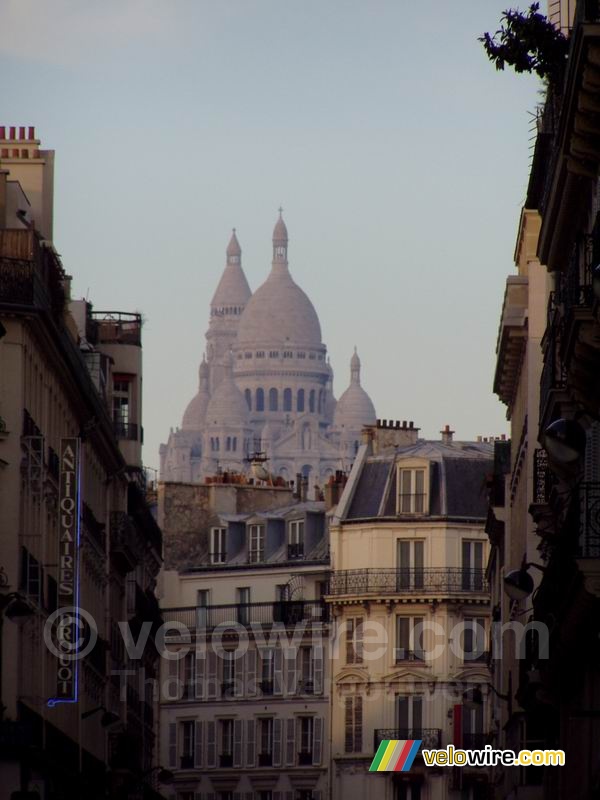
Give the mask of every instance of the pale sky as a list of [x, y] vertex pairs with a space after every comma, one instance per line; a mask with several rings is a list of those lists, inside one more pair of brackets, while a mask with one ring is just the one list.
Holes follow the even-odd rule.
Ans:
[[448, 422], [462, 439], [506, 432], [505, 410], [492, 393], [496, 341], [505, 279], [512, 270], [518, 217], [527, 185], [532, 112], [539, 100], [537, 79], [494, 71], [476, 37], [496, 27], [508, 0], [412, 3], [401, 0], [103, 0], [4, 0], [0, 6], [0, 125], [35, 125], [44, 147], [56, 150], [55, 244], [74, 280], [74, 296], [87, 296], [98, 310], [142, 311], [144, 318], [144, 462], [157, 468], [159, 447], [197, 389], [197, 368], [203, 351], [209, 303], [222, 270], [231, 227], [236, 227], [243, 252], [243, 267], [253, 290], [266, 278], [270, 267], [272, 229], [281, 203], [290, 236], [290, 270], [315, 305], [335, 373], [337, 397], [349, 382], [349, 361], [355, 344], [363, 363], [363, 383], [382, 418], [413, 420], [429, 438]]

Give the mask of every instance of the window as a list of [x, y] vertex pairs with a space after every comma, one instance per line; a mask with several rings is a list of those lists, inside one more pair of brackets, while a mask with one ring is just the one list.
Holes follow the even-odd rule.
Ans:
[[424, 541], [420, 540], [410, 540], [398, 539], [397, 544], [397, 591], [408, 591], [414, 589], [420, 589], [424, 587], [424, 571], [423, 567], [424, 557]]
[[43, 601], [42, 593], [43, 591], [43, 569], [38, 560], [30, 553], [26, 547], [21, 547], [21, 566], [20, 589], [32, 599], [41, 605]]
[[279, 358], [279, 351], [270, 351], [269, 356], [271, 358]]
[[181, 743], [180, 766], [183, 769], [193, 768], [194, 764], [195, 730], [195, 722], [186, 720], [180, 723], [180, 739]]
[[251, 359], [252, 357], [252, 353], [250, 352], [245, 352], [244, 356], [246, 360], [247, 359]]
[[305, 359], [306, 357], [306, 353], [301, 351], [297, 353], [297, 358], [300, 359]]
[[362, 736], [363, 730], [363, 713], [362, 696], [358, 695], [345, 698], [345, 753], [358, 753], [362, 752], [363, 746]]
[[252, 411], [252, 395], [251, 390], [247, 388], [246, 390], [245, 388], [244, 394], [248, 409]]
[[463, 645], [463, 655], [465, 663], [477, 661], [485, 661], [486, 657], [486, 620], [483, 618], [472, 618], [464, 620]]
[[261, 387], [256, 390], [256, 396], [255, 409], [260, 412], [264, 411], [264, 391]]
[[226, 536], [227, 528], [223, 527], [215, 527], [211, 529], [210, 548], [210, 562], [213, 564], [218, 564], [225, 563], [226, 559]]
[[293, 357], [293, 352], [291, 351], [284, 351], [283, 354], [283, 358], [287, 359]]
[[346, 634], [346, 664], [361, 664], [363, 661], [363, 634], [362, 629], [363, 621], [363, 617], [356, 617], [347, 619]]
[[312, 763], [313, 735], [313, 717], [299, 717], [298, 721], [299, 729], [299, 741], [300, 745], [299, 754], [299, 765], [306, 765]]
[[207, 626], [209, 599], [209, 590], [204, 589], [202, 590], [197, 590], [196, 601], [197, 628], [206, 628]]
[[427, 512], [427, 501], [426, 470], [423, 466], [422, 468], [399, 468], [398, 473], [398, 513], [403, 514], [422, 514]]
[[269, 717], [259, 719], [259, 750], [258, 763], [259, 767], [272, 766], [273, 756], [273, 718]]
[[405, 695], [397, 694], [395, 700], [396, 726], [398, 730], [398, 738], [405, 739], [422, 739], [423, 717], [423, 697], [419, 695]]
[[232, 696], [235, 688], [235, 660], [236, 652], [232, 650], [225, 650], [222, 654], [222, 673], [221, 692], [223, 696]]
[[394, 798], [394, 800], [421, 800], [422, 796], [421, 789], [421, 784], [416, 782], [397, 783]]
[[183, 688], [183, 698], [186, 699], [194, 698], [195, 690], [196, 662], [195, 652], [190, 652], [185, 655], [183, 662], [183, 679], [184, 683]]
[[283, 394], [283, 412], [292, 412], [292, 390], [289, 388], [285, 388]]
[[249, 624], [250, 587], [240, 587], [236, 589], [236, 593], [238, 609], [238, 622], [243, 625]]
[[309, 397], [309, 412], [314, 414], [315, 410], [315, 390], [310, 390]]
[[424, 661], [425, 656], [422, 646], [422, 639], [423, 633], [422, 629], [423, 621], [423, 617], [414, 617], [396, 616], [396, 640], [395, 659], [396, 663], [404, 661]]
[[256, 358], [265, 358], [265, 352], [263, 351], [257, 351], [256, 354]]
[[463, 746], [467, 749], [484, 749], [486, 742], [486, 736], [484, 732], [484, 715], [485, 705], [481, 704], [476, 708], [471, 709], [464, 705], [462, 707], [462, 732]]
[[271, 388], [269, 391], [269, 411], [278, 411], [278, 390], [275, 388]]
[[304, 520], [294, 520], [289, 522], [288, 531], [288, 558], [293, 559], [302, 558], [304, 555]]
[[265, 526], [261, 525], [255, 525], [250, 525], [249, 538], [249, 563], [258, 563], [264, 561]]
[[297, 393], [297, 412], [304, 412], [305, 408], [305, 393], [304, 389], [299, 389]]
[[274, 652], [272, 648], [268, 648], [261, 651], [261, 682], [260, 687], [263, 695], [273, 695], [274, 677]]
[[466, 591], [482, 591], [484, 578], [483, 559], [483, 542], [463, 540], [462, 545], [462, 589]]
[[233, 720], [229, 719], [219, 720], [219, 744], [220, 748], [219, 757], [219, 767], [233, 767]]
[[313, 648], [309, 646], [304, 646], [299, 648], [298, 653], [299, 681], [298, 689], [301, 694], [314, 694], [313, 655]]
[[129, 378], [121, 376], [115, 376], [113, 383], [113, 420], [118, 430], [122, 430], [126, 434], [126, 429], [130, 422], [130, 390], [131, 382]]

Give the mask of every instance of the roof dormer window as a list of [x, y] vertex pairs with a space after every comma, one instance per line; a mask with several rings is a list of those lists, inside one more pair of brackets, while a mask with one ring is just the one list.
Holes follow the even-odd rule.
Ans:
[[298, 559], [304, 557], [304, 520], [293, 520], [289, 522], [288, 529], [288, 559]]
[[249, 526], [249, 540], [248, 559], [249, 563], [261, 563], [264, 559], [265, 533], [265, 526], [263, 525], [254, 524]]
[[421, 515], [429, 513], [429, 469], [427, 463], [416, 464], [408, 462], [404, 462], [398, 465], [397, 482], [398, 491], [397, 498], [397, 514]]

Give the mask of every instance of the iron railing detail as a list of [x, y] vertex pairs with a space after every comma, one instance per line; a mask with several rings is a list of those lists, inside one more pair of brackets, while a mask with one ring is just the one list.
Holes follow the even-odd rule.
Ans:
[[394, 729], [375, 729], [374, 734], [374, 751], [376, 752], [381, 742], [387, 740], [405, 740], [418, 739], [422, 741], [422, 748], [427, 749], [438, 749], [441, 745], [441, 729], [411, 728], [413, 729], [396, 728]]
[[189, 630], [211, 630], [220, 625], [240, 625], [244, 627], [279, 624], [290, 625], [305, 623], [316, 624], [328, 622], [328, 607], [321, 601], [295, 601], [218, 605], [203, 607], [166, 608], [161, 611], [165, 623], [181, 623]]
[[448, 569], [438, 568], [409, 569], [401, 568], [364, 569], [348, 570], [334, 572], [330, 578], [329, 595], [366, 594], [426, 594], [431, 593], [444, 594], [487, 593], [489, 589], [484, 569], [452, 568]]
[[548, 456], [546, 450], [542, 448], [537, 448], [534, 452], [534, 470], [533, 503], [537, 505], [544, 505], [548, 503], [549, 498], [552, 485], [552, 474], [548, 465]]
[[600, 483], [580, 483], [578, 492], [579, 514], [579, 531], [578, 554], [580, 558], [600, 558]]

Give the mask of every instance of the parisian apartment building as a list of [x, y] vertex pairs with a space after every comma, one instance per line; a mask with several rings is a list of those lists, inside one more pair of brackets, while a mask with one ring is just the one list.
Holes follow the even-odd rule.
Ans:
[[600, 85], [600, 11], [597, 2], [548, 3], [548, 18], [566, 38], [567, 59], [554, 63], [537, 113], [535, 139], [525, 202], [518, 221], [514, 273], [508, 276], [500, 320], [494, 390], [506, 407], [511, 426], [511, 445], [497, 444], [488, 525], [491, 553], [489, 569], [494, 615], [500, 624], [523, 624], [522, 647], [506, 646], [493, 674], [495, 712], [501, 723], [494, 740], [499, 747], [563, 749], [566, 766], [496, 770], [492, 777], [496, 798], [521, 797], [527, 800], [595, 797], [600, 789], [600, 717], [597, 699], [600, 693], [599, 659], [600, 529], [597, 512], [600, 505], [599, 394], [598, 390], [600, 267], [600, 126], [598, 120], [598, 92]]
[[[145, 619], [158, 626], [160, 614], [154, 590], [162, 556], [162, 535], [147, 504], [142, 456], [142, 351], [140, 314], [95, 310], [89, 302], [71, 297], [71, 280], [53, 243], [54, 151], [43, 149], [32, 127], [0, 127], [0, 798], [37, 797], [47, 800], [85, 798], [157, 798], [158, 707], [153, 695], [134, 679], [117, 622], [128, 621], [133, 632]], [[150, 648], [133, 667], [153, 678], [158, 672], [158, 654]], [[80, 632], [81, 659], [68, 659], [68, 644]], [[77, 627], [64, 608], [84, 608]]]
[[161, 577], [161, 606], [174, 658], [164, 660], [161, 681], [161, 761], [176, 776], [170, 789], [173, 800], [309, 800], [382, 797], [386, 800], [440, 800], [449, 796], [479, 800], [488, 797], [487, 775], [479, 771], [428, 771], [419, 757], [409, 773], [370, 774], [369, 767], [380, 742], [387, 739], [422, 739], [424, 747], [485, 747], [491, 728], [489, 649], [490, 607], [487, 574], [489, 543], [485, 528], [488, 505], [488, 483], [493, 470], [494, 443], [457, 441], [447, 425], [438, 441], [422, 440], [414, 423], [382, 421], [365, 429], [351, 472], [337, 474], [311, 499], [306, 478], [280, 488], [233, 473], [218, 473], [205, 484], [159, 483], [159, 518], [165, 541], [165, 569]]

